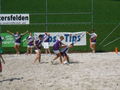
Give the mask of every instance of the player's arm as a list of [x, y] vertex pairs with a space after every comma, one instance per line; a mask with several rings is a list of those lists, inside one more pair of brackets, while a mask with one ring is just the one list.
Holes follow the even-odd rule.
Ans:
[[7, 33], [12, 34], [10, 35], [14, 35], [14, 33], [13, 33], [8, 30], [7, 29]]
[[36, 45], [37, 41], [38, 40], [34, 40], [34, 47], [37, 48], [37, 43]]
[[64, 48], [68, 46], [66, 45], [61, 45], [60, 48]]
[[87, 31], [86, 33], [90, 35], [89, 31], [88, 33]]
[[22, 33], [22, 35], [24, 35], [28, 33], [28, 29], [26, 32]]
[[61, 46], [64, 45], [62, 46], [67, 46], [65, 44], [61, 42]]

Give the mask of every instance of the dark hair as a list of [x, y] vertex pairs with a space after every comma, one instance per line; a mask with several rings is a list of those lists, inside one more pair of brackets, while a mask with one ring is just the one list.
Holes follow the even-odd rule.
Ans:
[[40, 38], [41, 38], [44, 36], [42, 35], [37, 36]]
[[69, 44], [73, 46], [74, 46], [74, 43]]

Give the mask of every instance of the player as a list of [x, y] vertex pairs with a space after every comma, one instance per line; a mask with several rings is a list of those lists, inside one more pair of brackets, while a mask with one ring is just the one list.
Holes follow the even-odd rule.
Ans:
[[34, 45], [36, 56], [34, 62], [34, 63], [38, 60], [40, 64], [41, 60], [41, 50], [43, 39], [43, 35], [39, 35], [38, 38], [38, 40], [35, 40]]
[[19, 50], [21, 42], [21, 40], [22, 36], [28, 33], [28, 31], [27, 31], [24, 33], [20, 34], [19, 32], [13, 33], [9, 31], [6, 31], [13, 36], [15, 40], [15, 44], [14, 47], [16, 51], [16, 54], [20, 54]]
[[60, 39], [56, 40], [55, 44], [53, 46], [53, 51], [56, 55], [56, 56], [53, 60], [52, 62], [51, 60], [52, 65], [54, 61], [55, 60], [59, 57], [60, 57], [60, 61], [62, 65], [62, 59], [60, 51], [60, 47], [61, 49], [62, 45], [65, 45], [60, 41], [64, 40], [64, 37], [62, 36], [60, 36]]
[[0, 35], [0, 74], [2, 71], [2, 61], [5, 65], [5, 61], [2, 56], [3, 51], [2, 48], [2, 39]]
[[26, 38], [28, 42], [27, 49], [27, 53], [25, 54], [32, 54], [33, 49], [34, 45], [34, 36], [33, 38], [32, 33], [29, 33], [29, 36]]
[[89, 32], [86, 33], [90, 35], [90, 48], [91, 48], [93, 53], [97, 52], [96, 51], [96, 41], [97, 35], [94, 31], [93, 29], [90, 34]]
[[61, 52], [62, 57], [63, 55], [64, 61], [63, 59], [63, 64], [69, 64], [70, 63], [69, 58], [69, 56], [67, 54], [70, 47], [71, 49], [74, 45], [74, 43], [73, 43], [68, 46], [63, 47], [60, 52]]
[[45, 50], [45, 53], [48, 54], [48, 53], [51, 54], [49, 47], [49, 40], [50, 34], [46, 32], [45, 33], [45, 34], [43, 38], [43, 46]]

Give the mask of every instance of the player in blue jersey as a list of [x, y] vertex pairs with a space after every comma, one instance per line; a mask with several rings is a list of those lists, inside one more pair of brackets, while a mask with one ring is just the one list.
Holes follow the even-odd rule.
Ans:
[[34, 36], [33, 38], [32, 33], [29, 33], [29, 36], [25, 39], [28, 41], [27, 44], [27, 53], [25, 54], [32, 54], [32, 52], [34, 45]]
[[15, 41], [15, 43], [14, 47], [16, 51], [16, 54], [20, 54], [19, 50], [21, 42], [21, 40], [22, 36], [28, 33], [28, 31], [24, 32], [26, 33], [22, 33], [20, 34], [19, 32], [13, 33], [9, 31], [6, 31], [13, 36]]
[[34, 62], [34, 63], [38, 60], [40, 64], [41, 60], [41, 51], [43, 39], [43, 35], [39, 35], [38, 38], [38, 40], [35, 40], [34, 45], [34, 47], [36, 55]]

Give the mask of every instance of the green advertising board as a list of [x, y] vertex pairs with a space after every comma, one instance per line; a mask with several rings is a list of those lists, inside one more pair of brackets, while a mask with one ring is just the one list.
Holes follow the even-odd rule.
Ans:
[[[0, 34], [3, 40], [2, 43], [2, 47], [13, 47], [14, 45], [14, 36], [10, 35], [12, 34], [4, 33], [2, 33]], [[21, 44], [22, 47], [26, 47], [27, 46], [27, 42], [26, 38], [28, 37], [28, 34], [27, 34], [23, 36], [21, 40], [22, 43]]]
[[13, 47], [14, 45], [14, 37], [11, 35], [7, 33], [1, 33], [1, 36], [3, 40], [2, 43], [2, 47]]

